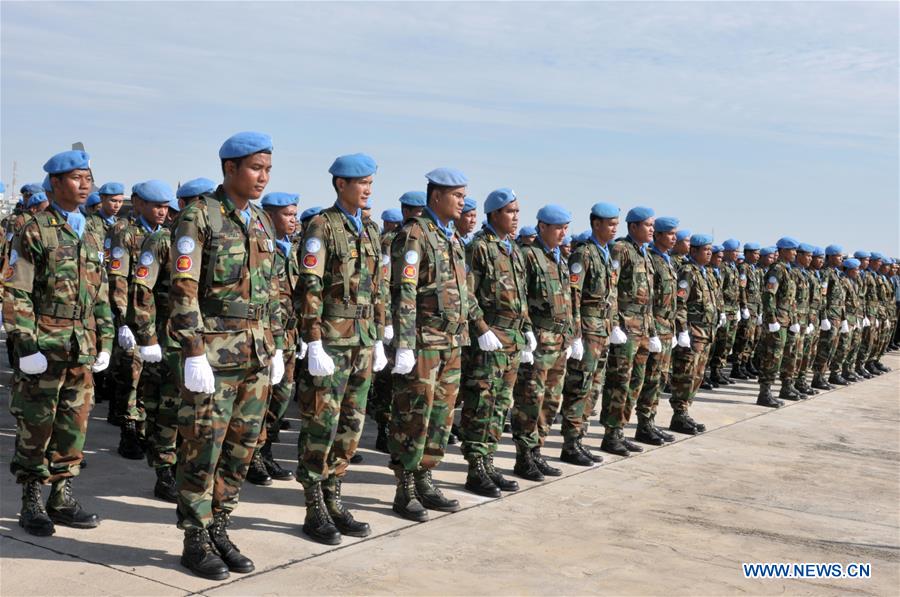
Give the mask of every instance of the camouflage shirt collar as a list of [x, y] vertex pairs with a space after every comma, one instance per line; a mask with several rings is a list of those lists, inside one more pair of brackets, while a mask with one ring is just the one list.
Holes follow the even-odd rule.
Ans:
[[434, 223], [439, 230], [446, 236], [447, 240], [452, 240], [454, 233], [452, 222], [448, 223], [446, 226], [442, 224], [437, 216], [429, 206], [426, 206], [424, 211], [428, 216]]
[[345, 217], [352, 226], [358, 236], [362, 231], [362, 211], [358, 208], [355, 214], [350, 213], [342, 207], [339, 201], [336, 201], [334, 205]]
[[646, 254], [645, 250], [647, 245], [644, 243], [639, 243], [632, 238], [629, 233], [625, 238], [636, 247], [637, 247], [641, 254], [645, 256]]
[[551, 250], [544, 243], [540, 235], [537, 235], [535, 239], [535, 243], [538, 243], [545, 253], [550, 255], [558, 265], [560, 260], [560, 251], [559, 246]]
[[497, 242], [505, 247], [507, 253], [511, 253], [511, 242], [508, 237], [504, 239], [486, 220], [483, 224], [483, 227], [486, 231], [486, 233], [493, 234], [496, 238]]
[[138, 224], [148, 232], [151, 233], [159, 230], [162, 226], [158, 226], [155, 228], [151, 227], [142, 214], [138, 218]]
[[649, 244], [651, 252], [661, 256], [665, 261], [668, 265], [671, 261], [670, 256], [665, 252], [661, 251], [655, 244]]

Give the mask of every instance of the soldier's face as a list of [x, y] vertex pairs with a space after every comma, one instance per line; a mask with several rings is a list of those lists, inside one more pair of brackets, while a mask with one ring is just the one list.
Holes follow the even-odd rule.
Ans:
[[296, 205], [289, 205], [270, 212], [276, 231], [276, 235], [278, 239], [295, 234], [297, 226], [297, 209]]
[[671, 231], [669, 232], [658, 232], [654, 234], [654, 243], [656, 247], [663, 251], [668, 251], [675, 245], [676, 239], [676, 231]]
[[745, 259], [746, 262], [752, 264], [756, 264], [760, 258], [759, 251], [750, 251], [744, 253]]
[[654, 232], [654, 218], [648, 218], [646, 220], [629, 224], [629, 233], [636, 242], [642, 243], [646, 243], [652, 240]]
[[385, 233], [393, 231], [399, 228], [399, 224], [395, 222], [384, 222], [383, 230]]
[[31, 208], [30, 209], [31, 213], [35, 214], [46, 210], [49, 205], [49, 201], [45, 201]]
[[456, 187], [452, 188], [433, 189], [430, 206], [437, 216], [445, 221], [458, 219], [461, 215], [466, 194], [466, 187]]
[[880, 267], [880, 260], [873, 260], [875, 261], [870, 260], [871, 269], [875, 271], [878, 271]]
[[122, 206], [124, 199], [124, 195], [108, 195], [104, 196], [101, 196], [102, 206], [103, 212], [108, 216], [113, 216], [117, 215]]
[[515, 234], [519, 224], [519, 214], [520, 212], [517, 200], [515, 200], [503, 207], [491, 213], [489, 219], [491, 224], [499, 235], [504, 236], [510, 236]]
[[374, 179], [372, 175], [361, 178], [347, 179], [339, 178], [335, 181], [339, 197], [344, 206], [352, 210], [361, 209], [365, 209], [372, 191], [372, 187]]
[[594, 233], [600, 243], [605, 244], [615, 238], [617, 232], [619, 221], [619, 217], [613, 218], [602, 218], [595, 220]]
[[571, 245], [564, 245], [566, 246], [561, 246], [560, 249], [561, 254], [564, 258], [568, 259], [571, 254]]
[[405, 206], [401, 206], [401, 211], [404, 221], [410, 218], [414, 217], [418, 217], [422, 215], [424, 211], [424, 207], [419, 207], [407, 206], [403, 205]]
[[811, 264], [814, 269], [820, 269], [823, 265], [824, 261], [824, 257], [822, 256], [815, 256], [812, 258], [812, 262]]
[[712, 256], [712, 250], [711, 245], [707, 245], [700, 247], [692, 247], [690, 250], [691, 257], [698, 265], [703, 266], [710, 264]]
[[809, 253], [798, 253], [796, 258], [799, 265], [803, 267], [808, 267], [812, 261], [812, 255]]
[[864, 259], [860, 259], [860, 265], [859, 269], [865, 269], [867, 268], [869, 263], [869, 259], [867, 258], [862, 258]]
[[77, 206], [85, 203], [91, 191], [91, 187], [93, 180], [92, 174], [90, 170], [75, 170], [56, 176], [51, 177], [51, 182], [53, 189], [54, 197], [64, 209], [69, 205]]
[[141, 214], [148, 223], [155, 226], [161, 225], [165, 222], [168, 211], [168, 204], [163, 204], [146, 202], [142, 202], [140, 210]]
[[713, 253], [710, 260], [709, 264], [713, 267], [717, 267], [721, 264], [722, 260], [722, 252]]
[[471, 210], [462, 214], [456, 221], [456, 228], [461, 236], [466, 236], [475, 228], [477, 220], [477, 210]]
[[677, 242], [673, 250], [679, 254], [687, 254], [690, 249], [690, 242], [689, 237]]
[[847, 270], [847, 275], [852, 279], [857, 279], [859, 270], [856, 268], [854, 268], [852, 269]]
[[728, 262], [732, 262], [736, 261], [737, 257], [737, 251], [735, 250], [724, 251], [724, 260]]
[[225, 178], [230, 192], [235, 194], [240, 199], [254, 200], [261, 197], [269, 181], [272, 164], [272, 155], [265, 153], [257, 153], [243, 158], [239, 161], [225, 161]]
[[797, 253], [796, 249], [779, 249], [779, 258], [783, 261], [791, 263], [795, 261]]
[[828, 262], [829, 266], [834, 267], [841, 267], [843, 262], [843, 255], [837, 254], [839, 255], [832, 255], [828, 257]]
[[550, 249], [553, 249], [561, 245], [561, 244], [568, 232], [568, 224], [556, 225], [547, 224], [543, 222], [539, 222], [538, 227], [542, 242]]

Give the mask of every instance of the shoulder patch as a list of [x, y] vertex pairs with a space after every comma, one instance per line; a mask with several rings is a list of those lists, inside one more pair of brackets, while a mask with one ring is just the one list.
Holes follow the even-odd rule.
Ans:
[[309, 253], [303, 257], [302, 263], [305, 268], [311, 269], [315, 268], [318, 264], [318, 259], [316, 255], [312, 253]]
[[412, 250], [410, 250], [405, 253], [404, 259], [407, 264], [412, 265], [416, 265], [419, 260], [419, 256], [417, 252]]
[[14, 266], [18, 259], [18, 254], [16, 250], [12, 249], [10, 253], [9, 262], [8, 261], [9, 266]]
[[305, 244], [305, 249], [307, 253], [318, 253], [321, 249], [322, 245], [320, 239], [314, 237], [308, 239]]
[[111, 246], [111, 239], [110, 237], [106, 237], [103, 245], [105, 249], [109, 249]]
[[614, 258], [611, 262], [611, 269], [614, 270], [618, 270], [620, 266], [620, 264], [618, 260]]
[[146, 278], [149, 274], [149, 268], [144, 265], [140, 265], [136, 270], [135, 274], [136, 278], [141, 279]]
[[188, 272], [192, 266], [192, 260], [190, 256], [186, 255], [182, 255], [177, 258], [175, 265], [175, 269], [180, 273]]
[[572, 265], [570, 269], [571, 273], [576, 275], [581, 273], [583, 271], [583, 267], [581, 263], [576, 261]]
[[119, 246], [118, 246], [114, 248], [113, 247], [111, 254], [114, 259], [122, 259], [120, 258], [124, 256], [125, 251], [123, 247]]
[[149, 251], [144, 251], [140, 257], [140, 264], [144, 266], [148, 266], [152, 264], [154, 259], [153, 254]]
[[193, 252], [195, 248], [195, 241], [191, 237], [187, 236], [180, 236], [176, 243], [176, 247], [179, 253], [184, 254], [189, 254]]

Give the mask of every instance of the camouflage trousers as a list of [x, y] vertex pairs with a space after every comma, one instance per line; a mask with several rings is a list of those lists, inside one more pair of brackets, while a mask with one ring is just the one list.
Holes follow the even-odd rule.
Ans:
[[871, 324], [861, 330], [860, 341], [855, 359], [856, 366], [860, 366], [865, 365], [868, 361], [872, 360], [872, 356], [875, 346], [877, 329], [874, 324], [874, 318], [870, 318]]
[[587, 424], [598, 393], [602, 388], [602, 382], [608, 356], [608, 337], [591, 334], [583, 334], [584, 356], [580, 361], [568, 358], [563, 389], [562, 414], [561, 430], [565, 445], [568, 446], [585, 435], [587, 431]]
[[691, 346], [687, 348], [678, 346], [673, 349], [672, 354], [673, 365], [672, 382], [672, 392], [669, 402], [674, 412], [679, 413], [687, 412], [702, 382], [711, 349], [711, 343], [707, 337], [701, 336], [691, 333]]
[[338, 347], [325, 344], [325, 350], [334, 361], [335, 373], [329, 376], [314, 377], [307, 371], [302, 375], [298, 391], [300, 407], [301, 427], [298, 442], [298, 465], [296, 473], [298, 481], [307, 487], [332, 476], [343, 477], [356, 450], [363, 430], [373, 363], [373, 346]]
[[816, 323], [812, 332], [804, 336], [803, 345], [801, 352], [801, 358], [799, 367], [798, 378], [804, 378], [811, 368], [811, 366], [815, 361], [819, 344], [819, 336], [820, 332], [819, 327]]
[[603, 410], [604, 416], [602, 422], [608, 429], [621, 429], [628, 423], [643, 386], [649, 352], [649, 337], [645, 335], [637, 336], [629, 335], [625, 343], [617, 345], [610, 345], [603, 395]]
[[126, 420], [143, 421], [145, 417], [143, 401], [139, 394], [139, 388], [143, 363], [135, 350], [125, 351], [116, 344], [113, 350], [112, 362], [110, 368], [115, 390], [113, 397], [119, 406], [119, 411]]
[[855, 367], [855, 357], [858, 347], [860, 339], [860, 331], [855, 328], [855, 324], [851, 324], [852, 327], [850, 333], [841, 333], [838, 345], [832, 366], [832, 370], [841, 371], [845, 369], [851, 369]]
[[178, 425], [178, 414], [181, 401], [179, 386], [183, 377], [180, 360], [180, 353], [176, 350], [166, 350], [164, 359], [158, 363], [143, 363], [140, 387], [146, 417], [144, 431], [147, 444], [147, 459], [150, 466], [156, 468], [174, 465], [177, 459], [176, 448]]
[[763, 329], [760, 341], [760, 352], [759, 356], [760, 364], [760, 373], [758, 379], [760, 384], [772, 384], [781, 369], [786, 344], [788, 340], [788, 332], [786, 328], [782, 327], [776, 332], [769, 332], [766, 324], [763, 324]]
[[840, 372], [840, 363], [836, 362], [835, 356], [837, 351], [839, 341], [841, 336], [840, 327], [841, 322], [838, 320], [831, 320], [832, 328], [827, 331], [820, 331], [818, 335], [818, 344], [813, 365], [813, 369], [816, 374], [823, 375], [829, 371]]
[[183, 390], [178, 414], [179, 434], [182, 440], [178, 450], [176, 481], [178, 496], [177, 512], [180, 528], [204, 528], [210, 523], [214, 512], [231, 513], [237, 506], [241, 487], [256, 446], [266, 410], [266, 398], [270, 384], [269, 369], [254, 361], [252, 367], [244, 369], [215, 370], [216, 390], [213, 394], [202, 394]]
[[294, 395], [297, 362], [294, 349], [283, 353], [285, 366], [283, 378], [278, 384], [270, 388], [270, 394], [266, 412], [265, 420], [260, 432], [258, 443], [259, 448], [268, 441], [268, 434], [278, 430], [283, 419], [286, 414]]
[[367, 405], [367, 413], [379, 426], [386, 425], [390, 422], [390, 414], [392, 397], [393, 377], [391, 371], [394, 365], [394, 356], [395, 352], [390, 346], [385, 346], [385, 352], [388, 359], [388, 363], [386, 367], [373, 375], [372, 390], [370, 394], [370, 399]]
[[390, 425], [388, 444], [391, 457], [389, 465], [395, 471], [412, 471], [435, 469], [444, 457], [453, 419], [460, 382], [461, 348], [444, 349], [416, 349], [416, 365], [408, 375], [394, 375]]
[[533, 354], [534, 364], [520, 364], [513, 397], [513, 406], [510, 416], [513, 439], [518, 446], [529, 449], [542, 446], [559, 408], [564, 380], [566, 364], [565, 349], [549, 349], [545, 347], [558, 345], [558, 334], [544, 330], [536, 330], [538, 345]]
[[780, 380], [792, 380], [796, 378], [802, 356], [801, 352], [803, 347], [805, 326], [801, 326], [801, 331], [796, 334], [788, 331], [783, 353], [780, 369]]
[[751, 316], [747, 320], [743, 319], [737, 323], [736, 337], [733, 351], [736, 361], [743, 365], [749, 363], [752, 357], [760, 335], [761, 326], [756, 323], [756, 311], [751, 308]]
[[462, 452], [467, 459], [470, 455], [487, 456], [494, 453], [499, 445], [507, 412], [512, 404], [513, 389], [516, 382], [520, 358], [520, 351], [507, 352], [501, 351], [485, 352], [475, 347], [465, 349], [468, 353], [466, 374], [462, 387], [462, 409], [460, 425], [462, 432]]
[[637, 402], [636, 411], [639, 420], [653, 420], [657, 412], [659, 399], [672, 363], [672, 334], [659, 335], [662, 348], [660, 353], [649, 353], [646, 365], [644, 380]]
[[726, 323], [717, 330], [710, 357], [709, 362], [710, 367], [721, 369], [726, 367], [728, 357], [731, 353], [735, 344], [737, 331], [739, 324], [739, 316], [738, 311], [725, 311], [726, 317]]
[[89, 416], [93, 403], [93, 378], [90, 366], [69, 361], [51, 360], [52, 355], [44, 355], [49, 357], [47, 371], [37, 375], [15, 374], [11, 395], [10, 410], [16, 421], [15, 452], [9, 466], [18, 483], [34, 480], [49, 483], [79, 474]]

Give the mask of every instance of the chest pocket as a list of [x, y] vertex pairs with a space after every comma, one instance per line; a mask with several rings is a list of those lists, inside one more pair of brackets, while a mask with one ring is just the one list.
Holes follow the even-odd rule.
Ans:
[[243, 278], [246, 268], [247, 256], [246, 241], [243, 237], [233, 233], [225, 233], [210, 241], [219, 245], [215, 262], [212, 267], [213, 273], [213, 282], [217, 285], [228, 285], [239, 281]]

